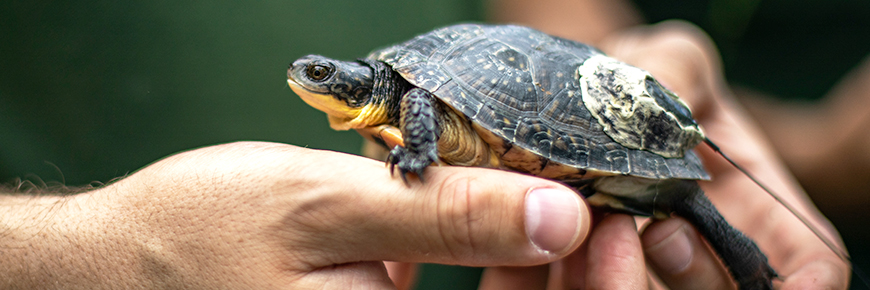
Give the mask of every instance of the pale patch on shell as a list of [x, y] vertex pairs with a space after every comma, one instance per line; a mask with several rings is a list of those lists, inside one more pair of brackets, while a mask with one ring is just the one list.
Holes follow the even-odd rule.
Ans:
[[[577, 69], [584, 105], [604, 128], [604, 132], [616, 142], [628, 148], [646, 150], [668, 158], [680, 158], [685, 155], [685, 151], [694, 147], [704, 138], [701, 129], [695, 125], [683, 126], [675, 115], [659, 105], [647, 90], [646, 80], [653, 78], [647, 71], [634, 67], [602, 55], [597, 55], [589, 58]], [[649, 120], [657, 120], [656, 133], [653, 133]], [[661, 142], [649, 142], [647, 137], [655, 135]], [[668, 95], [681, 106], [686, 106], [683, 102], [674, 96]], [[605, 89], [602, 84], [603, 81], [611, 82]], [[608, 76], [606, 80], [600, 76]]]

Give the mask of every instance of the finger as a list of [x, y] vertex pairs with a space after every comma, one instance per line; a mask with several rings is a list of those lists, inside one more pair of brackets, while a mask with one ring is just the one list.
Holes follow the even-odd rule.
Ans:
[[549, 265], [543, 265], [528, 267], [493, 267], [485, 269], [481, 278], [481, 281], [478, 289], [483, 290], [536, 289], [546, 289], [547, 285], [549, 269]]
[[663, 282], [671, 289], [732, 289], [736, 287], [729, 274], [719, 261], [717, 257], [703, 241], [699, 234], [688, 222], [681, 218], [671, 218], [665, 220], [652, 223], [643, 232], [642, 239], [646, 256], [652, 268]]
[[586, 206], [575, 192], [557, 183], [524, 175], [489, 169], [450, 167], [431, 167], [426, 169], [426, 184], [412, 182], [408, 187], [399, 179], [392, 178], [378, 161], [330, 152], [317, 152], [307, 160], [294, 161], [322, 165], [306, 168], [308, 179], [323, 180], [312, 184], [295, 184], [290, 190], [301, 187], [310, 189], [310, 193], [298, 196], [288, 206], [290, 211], [284, 225], [294, 233], [303, 232], [307, 234], [285, 237], [310, 253], [315, 265], [339, 264], [351, 261], [381, 260], [459, 264], [472, 266], [515, 265], [532, 265], [546, 263], [566, 254], [578, 246], [588, 232], [589, 214]]
[[385, 264], [389, 277], [398, 290], [411, 289], [416, 281], [419, 267], [418, 264], [397, 262], [385, 262]]
[[[790, 289], [847, 289], [850, 274], [848, 268], [841, 265], [844, 262], [821, 255], [809, 262], [805, 263], [795, 272], [788, 275], [780, 288], [785, 290]], [[855, 281], [860, 284], [860, 279]]]
[[667, 21], [659, 24], [630, 30], [609, 38], [603, 43], [602, 48], [614, 57], [648, 71], [660, 82], [668, 88], [676, 93], [689, 104], [696, 118], [705, 114], [709, 108], [711, 99], [715, 96], [714, 90], [724, 89], [720, 63], [715, 46], [704, 32], [692, 24], [681, 21]]
[[588, 248], [588, 243], [583, 243], [579, 248], [564, 258], [551, 264], [550, 274], [549, 276], [551, 289], [584, 289], [586, 284], [586, 267]]
[[384, 263], [375, 261], [363, 262], [349, 263], [318, 268], [308, 272], [304, 273], [304, 279], [295, 279], [287, 289], [347, 289], [362, 286], [367, 289], [396, 289], [392, 282], [388, 276]]
[[[554, 284], [559, 284], [555, 289], [584, 289], [586, 284], [587, 265], [589, 246], [589, 241], [587, 240], [576, 250], [567, 256], [553, 263], [551, 267], [550, 279], [555, 281]], [[600, 210], [592, 209], [592, 226], [594, 230], [601, 222], [608, 213]]]
[[[609, 214], [595, 228], [589, 238], [586, 265], [585, 285], [587, 289], [648, 289], [648, 280], [644, 258], [634, 218], [624, 214]], [[570, 269], [566, 269], [566, 275], [570, 275]]]

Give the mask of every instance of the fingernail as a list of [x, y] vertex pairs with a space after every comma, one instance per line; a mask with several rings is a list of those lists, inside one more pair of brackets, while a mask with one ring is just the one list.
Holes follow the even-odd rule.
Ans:
[[[670, 226], [675, 226], [680, 225], [670, 234], [661, 239], [661, 236], [668, 233], [669, 229], [662, 229], [659, 235], [652, 235], [645, 240], [653, 243], [645, 251], [650, 262], [659, 270], [671, 273], [681, 273], [689, 266], [692, 260], [693, 246], [688, 235], [687, 228], [680, 223], [674, 223]], [[663, 225], [665, 228], [669, 225]]]
[[536, 188], [528, 192], [525, 199], [525, 230], [532, 244], [541, 249], [548, 252], [561, 252], [573, 245], [578, 236], [580, 229], [581, 204], [578, 196], [572, 191], [548, 188]]

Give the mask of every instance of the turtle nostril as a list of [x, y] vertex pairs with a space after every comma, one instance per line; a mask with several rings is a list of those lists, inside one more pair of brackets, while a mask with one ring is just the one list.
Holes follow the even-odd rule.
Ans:
[[290, 77], [292, 76], [292, 72], [294, 71], [294, 64], [296, 63], [291, 63], [288, 67], [287, 72], [287, 76]]

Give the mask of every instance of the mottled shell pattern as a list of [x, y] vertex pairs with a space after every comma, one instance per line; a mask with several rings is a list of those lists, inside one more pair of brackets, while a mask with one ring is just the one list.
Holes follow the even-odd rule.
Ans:
[[[385, 62], [412, 84], [428, 91], [478, 125], [498, 136], [540, 157], [540, 162], [553, 162], [588, 170], [657, 179], [710, 179], [697, 156], [691, 149], [703, 139], [703, 135], [685, 105], [644, 71], [611, 59], [598, 50], [587, 45], [549, 35], [526, 27], [464, 24], [442, 28], [393, 46], [372, 52], [367, 58]], [[621, 74], [639, 74], [636, 81], [626, 82], [612, 77]]]

